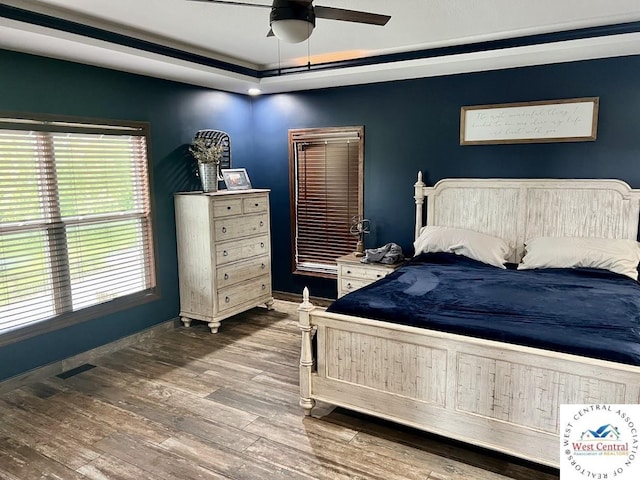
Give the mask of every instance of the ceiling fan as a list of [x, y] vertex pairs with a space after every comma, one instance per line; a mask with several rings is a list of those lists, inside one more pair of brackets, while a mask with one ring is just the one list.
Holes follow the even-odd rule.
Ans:
[[270, 30], [267, 36], [275, 36], [281, 40], [290, 43], [299, 43], [309, 38], [315, 26], [315, 18], [321, 18], [383, 26], [390, 20], [390, 16], [366, 12], [313, 5], [311, 0], [274, 0], [271, 6], [236, 1], [214, 0], [190, 0], [203, 2], [255, 7], [270, 8]]

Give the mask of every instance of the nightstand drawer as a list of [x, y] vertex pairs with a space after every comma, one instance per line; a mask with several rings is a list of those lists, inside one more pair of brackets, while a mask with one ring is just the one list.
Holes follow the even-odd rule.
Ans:
[[372, 283], [373, 283], [373, 280], [366, 280], [350, 278], [341, 278], [340, 282], [340, 286], [339, 290], [343, 295], [352, 291], [356, 290]]
[[394, 270], [391, 268], [383, 268], [367, 265], [369, 266], [363, 266], [352, 264], [342, 265], [340, 265], [340, 276], [349, 277], [370, 281], [368, 283], [382, 278]]
[[215, 241], [222, 241], [268, 232], [269, 227], [267, 214], [261, 215], [247, 215], [236, 218], [227, 218], [215, 221]]

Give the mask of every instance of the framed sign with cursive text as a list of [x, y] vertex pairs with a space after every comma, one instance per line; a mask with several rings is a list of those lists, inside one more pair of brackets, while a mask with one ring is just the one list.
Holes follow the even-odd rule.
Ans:
[[581, 98], [474, 106], [461, 106], [460, 131], [460, 145], [558, 142], [596, 141], [599, 97]]

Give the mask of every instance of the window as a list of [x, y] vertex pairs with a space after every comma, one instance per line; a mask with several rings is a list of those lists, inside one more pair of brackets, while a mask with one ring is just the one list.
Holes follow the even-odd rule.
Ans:
[[355, 217], [363, 215], [363, 157], [364, 127], [337, 127], [289, 130], [290, 162], [290, 184], [292, 212], [292, 236], [294, 272], [312, 275], [332, 276], [337, 273], [335, 258], [355, 251], [357, 238], [349, 232]]
[[[48, 324], [44, 331], [88, 319], [87, 308], [108, 302], [112, 309], [121, 308], [113, 303], [133, 300], [132, 295], [148, 296], [155, 286], [147, 164], [146, 129], [145, 124], [121, 125], [88, 124], [48, 118], [0, 117], [0, 335], [29, 326]], [[101, 308], [99, 314], [107, 313], [109, 309]]]

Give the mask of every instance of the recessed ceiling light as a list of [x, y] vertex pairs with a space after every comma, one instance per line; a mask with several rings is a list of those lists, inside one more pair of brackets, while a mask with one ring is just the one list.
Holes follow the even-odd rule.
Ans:
[[248, 90], [248, 94], [252, 96], [254, 96], [258, 95], [262, 93], [260, 89], [256, 88], [249, 88]]

